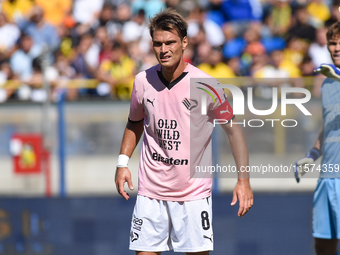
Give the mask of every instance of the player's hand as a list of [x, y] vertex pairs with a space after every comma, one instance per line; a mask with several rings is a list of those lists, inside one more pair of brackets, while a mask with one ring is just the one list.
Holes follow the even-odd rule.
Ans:
[[127, 182], [129, 189], [132, 190], [134, 189], [131, 179], [131, 174], [130, 170], [126, 167], [118, 167], [117, 169], [116, 167], [115, 181], [116, 187], [119, 194], [126, 200], [128, 200], [130, 197], [128, 193], [124, 190], [124, 186], [125, 182]]
[[315, 148], [314, 148], [307, 152], [305, 156], [297, 161], [294, 166], [294, 173], [296, 181], [299, 183], [300, 179], [305, 173], [309, 171], [309, 164], [312, 164], [319, 158], [321, 154], [319, 150]]
[[314, 71], [314, 72], [323, 74], [324, 75], [329, 78], [333, 79], [334, 80], [340, 81], [340, 69], [334, 65], [332, 64], [324, 64], [324, 63], [319, 66], [321, 67], [316, 68]]
[[247, 178], [242, 178], [244, 179], [239, 179], [234, 189], [233, 194], [233, 198], [230, 206], [234, 206], [237, 202], [239, 199], [239, 208], [238, 215], [239, 217], [243, 217], [250, 209], [253, 205], [253, 195], [252, 190], [250, 186], [249, 179]]
[[307, 172], [308, 172], [308, 165], [314, 163], [314, 160], [312, 158], [308, 157], [305, 156], [297, 161], [294, 166], [294, 172], [295, 178], [298, 184], [299, 182], [301, 177]]

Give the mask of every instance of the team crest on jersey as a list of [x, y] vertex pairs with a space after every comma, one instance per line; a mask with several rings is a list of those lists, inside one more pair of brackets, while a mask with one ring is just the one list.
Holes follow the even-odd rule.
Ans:
[[183, 104], [189, 111], [196, 107], [197, 107], [198, 103], [197, 100], [185, 98], [184, 99], [182, 102]]

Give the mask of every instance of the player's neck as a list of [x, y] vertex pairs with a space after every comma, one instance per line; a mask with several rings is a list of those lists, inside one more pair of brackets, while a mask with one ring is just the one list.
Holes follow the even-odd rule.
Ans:
[[183, 59], [177, 64], [178, 65], [169, 68], [161, 66], [161, 71], [163, 76], [169, 83], [173, 81], [179, 77], [183, 72], [185, 69], [187, 65], [188, 64], [184, 62]]

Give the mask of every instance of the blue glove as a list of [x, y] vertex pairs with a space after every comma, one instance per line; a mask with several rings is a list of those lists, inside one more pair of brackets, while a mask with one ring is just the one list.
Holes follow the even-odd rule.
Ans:
[[312, 148], [309, 152], [306, 153], [305, 157], [302, 158], [297, 161], [294, 166], [294, 174], [297, 182], [299, 183], [300, 179], [305, 173], [309, 171], [309, 164], [313, 164], [321, 155], [321, 154], [320, 150], [316, 148]]
[[326, 64], [324, 63], [319, 66], [321, 67], [316, 68], [314, 71], [314, 72], [323, 74], [324, 75], [327, 77], [337, 81], [340, 81], [340, 69], [334, 65], [332, 64]]

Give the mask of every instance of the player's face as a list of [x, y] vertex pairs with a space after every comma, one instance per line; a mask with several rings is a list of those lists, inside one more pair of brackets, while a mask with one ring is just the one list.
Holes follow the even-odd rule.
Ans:
[[186, 47], [188, 43], [187, 41], [187, 37], [185, 37], [181, 40], [176, 30], [167, 31], [161, 30], [156, 30], [153, 34], [153, 49], [156, 57], [161, 66], [167, 68], [172, 68], [178, 66], [179, 62], [183, 60], [183, 52]]
[[332, 59], [335, 66], [340, 67], [340, 36], [336, 36], [338, 37], [334, 37], [328, 41], [328, 49], [330, 53]]

